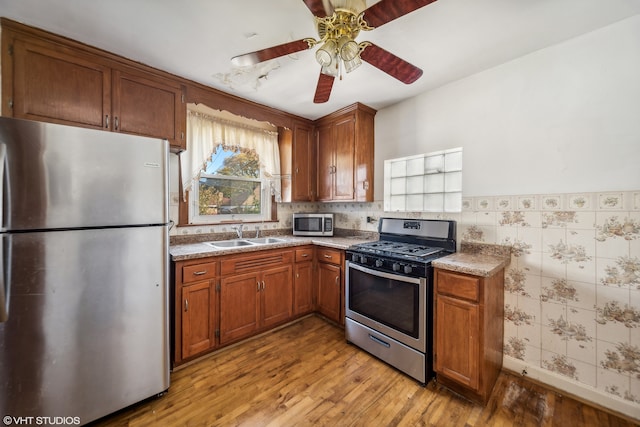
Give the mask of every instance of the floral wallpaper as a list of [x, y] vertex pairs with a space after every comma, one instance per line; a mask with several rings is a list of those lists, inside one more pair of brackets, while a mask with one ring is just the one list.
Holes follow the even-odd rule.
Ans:
[[510, 245], [512, 249], [512, 261], [505, 272], [504, 349], [505, 358], [513, 358], [544, 371], [549, 371], [572, 382], [585, 385], [604, 395], [624, 401], [640, 410], [640, 191], [595, 193], [477, 197], [463, 197], [463, 210], [460, 214], [396, 213], [383, 211], [382, 202], [364, 203], [296, 203], [279, 205], [279, 212], [286, 216], [295, 211], [328, 211], [336, 213], [336, 228], [376, 231], [377, 219], [382, 216], [454, 219], [458, 221], [458, 240]]
[[514, 358], [555, 373], [631, 403], [640, 404], [640, 192], [597, 193], [463, 198], [464, 210], [460, 216], [459, 235], [466, 240], [513, 245], [512, 261], [505, 274], [505, 332], [504, 349], [505, 357]]

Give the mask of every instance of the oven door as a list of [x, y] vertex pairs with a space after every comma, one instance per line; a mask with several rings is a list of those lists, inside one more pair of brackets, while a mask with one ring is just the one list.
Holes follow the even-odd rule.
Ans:
[[427, 350], [426, 330], [427, 290], [427, 279], [392, 274], [376, 270], [353, 263], [347, 261], [346, 270], [346, 317], [356, 321], [425, 354]]

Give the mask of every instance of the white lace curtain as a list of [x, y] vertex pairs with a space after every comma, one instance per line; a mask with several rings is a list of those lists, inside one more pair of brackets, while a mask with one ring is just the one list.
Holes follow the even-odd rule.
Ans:
[[191, 190], [194, 180], [197, 179], [218, 146], [237, 146], [250, 150], [255, 150], [259, 158], [263, 175], [269, 183], [271, 194], [275, 196], [276, 201], [281, 201], [280, 162], [277, 133], [221, 119], [197, 112], [187, 111], [187, 149], [180, 154], [183, 191]]

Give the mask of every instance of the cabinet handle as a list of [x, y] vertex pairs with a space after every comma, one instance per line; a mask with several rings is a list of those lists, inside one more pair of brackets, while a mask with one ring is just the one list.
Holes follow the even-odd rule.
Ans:
[[332, 259], [332, 256], [330, 255], [324, 254], [324, 258], [331, 259]]
[[260, 283], [261, 282], [257, 281], [257, 292], [261, 291], [260, 290]]
[[265, 288], [265, 281], [262, 281], [262, 289], [264, 292]]
[[307, 257], [310, 255], [306, 253], [305, 253], [301, 255], [303, 256], [301, 257]]
[[193, 273], [193, 275], [198, 276], [203, 275], [207, 273], [207, 270], [202, 270], [204, 271], [198, 271]]
[[109, 115], [105, 115], [105, 128], [108, 129], [109, 127]]
[[188, 310], [188, 305], [189, 307], [188, 301], [189, 300], [185, 299], [185, 312], [189, 311]]
[[299, 274], [297, 272], [296, 274], [296, 278], [299, 278]]
[[119, 126], [119, 120], [117, 116], [114, 119], [115, 130], [118, 130]]
[[339, 276], [336, 276], [335, 281], [336, 285], [340, 284], [339, 283]]

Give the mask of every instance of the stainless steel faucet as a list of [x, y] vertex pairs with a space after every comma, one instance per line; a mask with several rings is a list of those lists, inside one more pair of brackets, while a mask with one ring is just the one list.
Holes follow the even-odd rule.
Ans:
[[255, 226], [256, 233], [255, 238], [259, 238], [260, 236], [260, 230], [259, 226]]
[[240, 224], [236, 226], [232, 226], [231, 228], [236, 231], [238, 238], [243, 238], [243, 224]]

